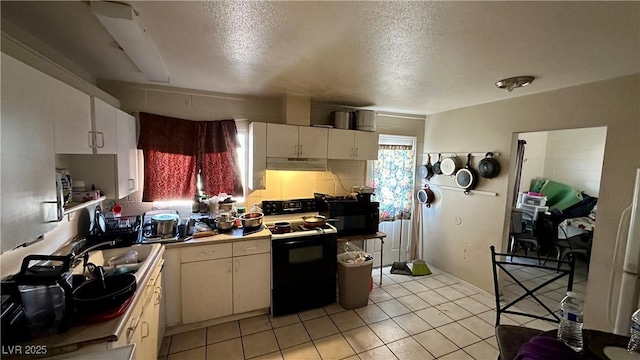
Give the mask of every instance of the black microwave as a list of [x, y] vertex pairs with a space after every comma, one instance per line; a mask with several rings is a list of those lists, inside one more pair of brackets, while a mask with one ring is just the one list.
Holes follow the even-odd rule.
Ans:
[[330, 219], [335, 219], [337, 221], [330, 223], [338, 229], [338, 235], [342, 235], [346, 236], [353, 235], [375, 234], [378, 230], [379, 220], [379, 202], [369, 202], [349, 200], [325, 200], [318, 203], [318, 209], [320, 214]]

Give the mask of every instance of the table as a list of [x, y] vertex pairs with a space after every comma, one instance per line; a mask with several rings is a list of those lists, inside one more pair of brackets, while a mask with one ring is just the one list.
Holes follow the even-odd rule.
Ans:
[[[515, 358], [521, 346], [534, 336], [557, 337], [557, 330], [552, 330], [544, 332], [540, 330], [528, 328], [520, 326], [504, 325], [500, 325], [496, 327], [496, 336], [500, 353], [500, 359], [506, 360], [510, 360]], [[630, 338], [623, 336], [596, 330], [583, 329], [584, 350], [579, 353], [580, 357], [586, 359], [590, 359], [603, 360], [608, 359], [603, 352], [604, 347], [609, 346], [626, 347]]]
[[382, 279], [383, 257], [384, 239], [387, 235], [385, 233], [378, 231], [378, 232], [371, 234], [358, 235], [346, 236], [338, 236], [338, 242], [357, 241], [365, 241], [371, 239], [379, 239], [381, 243], [381, 256], [379, 269], [380, 275], [379, 285], [382, 286]]

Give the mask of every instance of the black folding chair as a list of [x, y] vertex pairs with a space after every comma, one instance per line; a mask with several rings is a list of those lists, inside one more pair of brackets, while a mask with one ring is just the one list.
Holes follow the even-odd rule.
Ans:
[[[505, 253], [495, 253], [495, 246], [491, 246], [492, 263], [495, 295], [496, 303], [496, 327], [500, 325], [500, 318], [501, 314], [510, 314], [523, 316], [555, 323], [559, 323], [560, 319], [556, 313], [537, 297], [536, 293], [550, 284], [563, 277], [568, 276], [567, 292], [572, 290], [575, 267], [575, 258], [572, 253], [569, 256], [569, 261], [559, 261], [558, 267], [539, 265], [541, 258], [535, 257], [516, 255]], [[551, 278], [536, 286], [530, 289], [521, 281], [515, 276], [511, 272], [515, 270], [509, 270], [506, 266], [517, 266], [517, 269], [526, 268], [532, 268], [549, 270], [549, 274], [556, 273]], [[498, 281], [498, 268], [503, 270], [509, 277], [526, 292], [502, 307], [500, 303], [500, 297]], [[544, 308], [548, 313], [543, 316], [535, 315], [524, 312], [508, 310], [517, 303], [529, 297]], [[514, 259], [528, 259], [535, 260], [537, 264], [514, 262]], [[567, 264], [570, 269], [565, 269], [560, 265]], [[508, 256], [511, 260], [507, 261]]]

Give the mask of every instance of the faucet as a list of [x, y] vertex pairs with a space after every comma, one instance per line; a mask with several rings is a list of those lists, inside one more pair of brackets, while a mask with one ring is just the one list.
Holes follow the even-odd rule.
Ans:
[[83, 267], [87, 267], [88, 257], [88, 253], [93, 250], [100, 247], [107, 245], [113, 246], [117, 245], [115, 240], [110, 241], [103, 242], [89, 247], [77, 254], [73, 254], [72, 253], [71, 258], [73, 262], [79, 258], [83, 256], [84, 256], [83, 263]]

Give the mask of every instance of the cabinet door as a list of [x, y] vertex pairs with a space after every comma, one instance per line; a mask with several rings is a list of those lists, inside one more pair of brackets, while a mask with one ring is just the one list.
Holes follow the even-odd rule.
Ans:
[[125, 197], [133, 192], [137, 191], [137, 175], [138, 171], [137, 166], [137, 150], [136, 123], [134, 117], [120, 110], [116, 109], [116, 115], [117, 143], [118, 147], [117, 154], [117, 183], [118, 185], [117, 194], [118, 199]]
[[355, 156], [354, 137], [354, 131], [348, 130], [333, 129], [329, 129], [328, 134], [328, 159], [351, 159]]
[[267, 128], [266, 123], [260, 123], [252, 122], [249, 126], [248, 151], [247, 154], [248, 158], [247, 165], [248, 163], [247, 185], [250, 190], [261, 190], [266, 188], [266, 154]]
[[27, 241], [32, 240], [56, 227], [57, 211], [55, 177], [54, 134], [51, 113], [53, 108], [51, 93], [53, 86], [53, 79], [17, 60], [3, 53], [1, 57], [1, 135], [0, 148], [2, 169], [1, 174], [1, 250], [3, 252]]
[[314, 158], [327, 159], [327, 151], [328, 129], [324, 128], [318, 128], [302, 126], [298, 127], [299, 157], [304, 158]]
[[355, 131], [355, 160], [378, 160], [378, 133], [372, 132], [359, 131]]
[[94, 104], [96, 147], [96, 153], [101, 154], [117, 154], [118, 147], [116, 121], [116, 108], [98, 98], [93, 97]]
[[163, 298], [165, 322], [167, 327], [182, 324], [181, 297], [181, 293], [175, 289], [181, 289], [181, 275], [180, 252], [179, 248], [165, 249], [164, 258], [165, 262], [163, 272], [163, 280], [164, 284], [163, 289], [164, 294]]
[[91, 154], [94, 152], [93, 147], [93, 139], [91, 115], [91, 103], [90, 96], [56, 79], [52, 79], [54, 86], [51, 93], [53, 100], [53, 114], [55, 141], [55, 154]]
[[233, 258], [234, 265], [233, 282], [233, 313], [237, 314], [260, 309], [268, 308], [270, 305], [270, 267], [271, 253], [263, 253], [254, 255], [242, 256]]
[[267, 157], [298, 157], [298, 127], [293, 125], [271, 124], [267, 124], [267, 147], [266, 149]]
[[204, 261], [182, 264], [181, 276], [182, 290], [182, 312], [183, 324], [192, 323], [216, 318], [232, 314], [232, 274], [231, 270], [232, 262], [232, 258], [221, 259]]
[[156, 305], [156, 292], [154, 291], [152, 299], [146, 305], [143, 311], [141, 322], [139, 325], [140, 331], [140, 341], [137, 345], [136, 352], [136, 359], [156, 359], [158, 350], [158, 337], [159, 315], [159, 301]]

